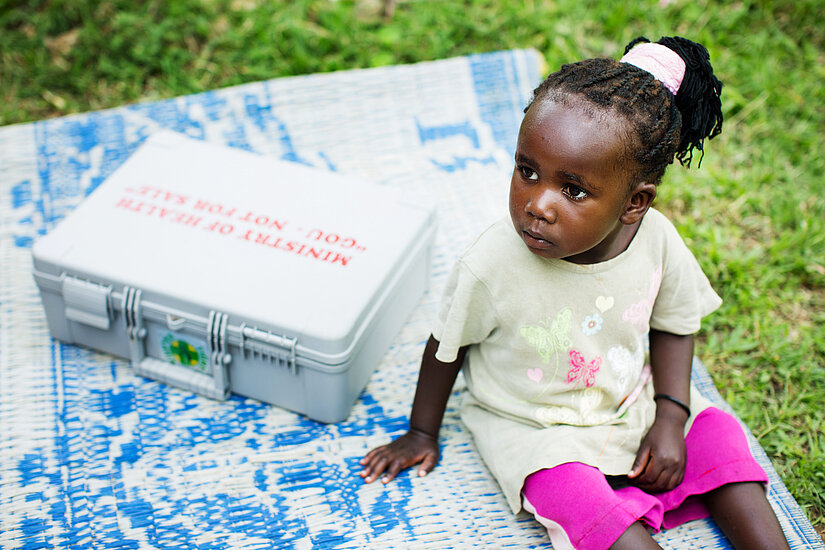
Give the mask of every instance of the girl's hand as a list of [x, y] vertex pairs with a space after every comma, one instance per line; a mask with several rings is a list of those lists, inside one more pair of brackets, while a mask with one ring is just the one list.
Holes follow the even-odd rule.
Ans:
[[402, 470], [419, 463], [418, 476], [424, 476], [434, 468], [439, 459], [439, 452], [438, 443], [435, 437], [420, 431], [412, 429], [405, 434], [389, 444], [373, 449], [359, 462], [365, 468], [359, 473], [366, 483], [370, 483], [386, 471], [381, 481], [385, 484], [391, 481]]
[[684, 422], [681, 418], [663, 416], [657, 418], [644, 438], [637, 453], [634, 464], [628, 476], [636, 487], [649, 492], [661, 492], [673, 489], [683, 480], [686, 461], [686, 451], [684, 435]]

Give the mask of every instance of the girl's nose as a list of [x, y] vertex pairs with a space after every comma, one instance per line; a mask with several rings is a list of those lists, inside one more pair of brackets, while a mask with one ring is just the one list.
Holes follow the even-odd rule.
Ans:
[[540, 219], [549, 223], [555, 223], [557, 216], [557, 210], [555, 201], [555, 197], [552, 192], [548, 191], [539, 192], [532, 196], [526, 205], [525, 211], [531, 216]]

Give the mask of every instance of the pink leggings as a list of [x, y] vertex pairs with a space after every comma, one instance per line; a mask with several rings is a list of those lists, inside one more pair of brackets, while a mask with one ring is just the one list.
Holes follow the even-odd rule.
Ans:
[[687, 521], [710, 516], [700, 496], [725, 484], [736, 482], [767, 482], [767, 477], [750, 452], [744, 432], [736, 419], [717, 408], [708, 408], [697, 416], [686, 437], [687, 461], [684, 479], [680, 485], [667, 492], [651, 494], [631, 486], [613, 489], [599, 469], [580, 463], [567, 463], [531, 474], [525, 481], [522, 492], [524, 508], [546, 527], [554, 549], [600, 550], [609, 548], [634, 522], [639, 521], [656, 531], [677, 526]]

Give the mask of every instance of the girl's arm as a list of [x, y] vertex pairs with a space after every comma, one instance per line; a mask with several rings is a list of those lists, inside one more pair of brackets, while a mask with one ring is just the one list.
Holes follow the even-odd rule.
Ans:
[[359, 462], [365, 467], [360, 474], [368, 484], [386, 471], [382, 479], [382, 483], [388, 483], [403, 469], [421, 463], [418, 473], [419, 477], [425, 475], [434, 468], [439, 458], [438, 434], [448, 399], [455, 381], [462, 365], [467, 348], [461, 348], [455, 361], [448, 363], [441, 362], [434, 357], [439, 344], [434, 337], [430, 336], [422, 358], [418, 381], [410, 417], [410, 427], [408, 432], [390, 443], [372, 450]]
[[[658, 398], [656, 402], [656, 418], [641, 444], [629, 476], [638, 487], [650, 492], [671, 490], [682, 481], [686, 462], [684, 427], [689, 417], [688, 412], [678, 404], [666, 398]], [[678, 335], [651, 329], [649, 338], [650, 344], [650, 357], [655, 393], [669, 396], [690, 407], [690, 379], [694, 340], [693, 335]]]

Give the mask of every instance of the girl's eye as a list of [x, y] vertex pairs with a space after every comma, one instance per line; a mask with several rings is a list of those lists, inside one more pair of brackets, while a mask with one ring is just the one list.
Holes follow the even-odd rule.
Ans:
[[586, 191], [579, 187], [575, 185], [568, 185], [562, 190], [566, 195], [573, 200], [581, 200], [585, 199], [588, 195]]
[[522, 174], [524, 178], [535, 181], [538, 180], [538, 175], [535, 171], [528, 167], [524, 166], [520, 166], [519, 169]]

